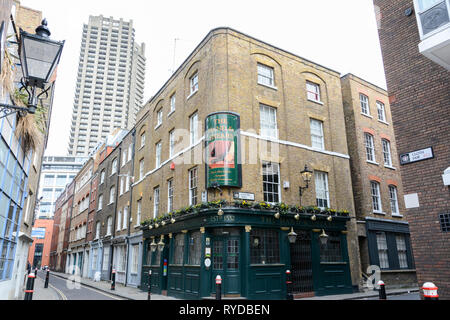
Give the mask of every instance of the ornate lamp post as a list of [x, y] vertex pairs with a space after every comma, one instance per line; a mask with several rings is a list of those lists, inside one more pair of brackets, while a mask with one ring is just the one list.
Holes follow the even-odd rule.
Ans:
[[312, 171], [308, 169], [307, 165], [305, 165], [305, 169], [301, 172], [301, 175], [306, 184], [306, 186], [304, 187], [300, 186], [299, 188], [300, 202], [300, 207], [301, 205], [301, 199], [304, 192], [304, 190], [305, 190], [309, 188], [309, 184], [311, 180], [312, 176]]
[[[65, 40], [61, 42], [51, 40], [49, 37], [51, 33], [48, 28], [46, 19], [44, 19], [41, 25], [36, 30], [36, 34], [30, 34], [20, 29], [20, 44], [19, 48], [20, 60], [23, 74], [22, 83], [22, 89], [26, 90], [29, 96], [28, 100], [27, 107], [22, 107], [14, 105], [0, 104], [0, 119], [16, 112], [34, 114], [37, 108], [38, 100], [41, 96], [47, 93], [51, 86], [45, 88], [51, 80], [59, 63]], [[37, 94], [37, 89], [41, 89], [41, 93]]]

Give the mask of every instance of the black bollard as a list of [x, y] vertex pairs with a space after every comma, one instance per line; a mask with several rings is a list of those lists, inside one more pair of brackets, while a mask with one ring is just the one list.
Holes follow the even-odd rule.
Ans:
[[113, 290], [115, 290], [115, 283], [116, 271], [114, 268], [112, 271], [112, 275], [111, 290], [115, 291]]
[[151, 278], [152, 272], [153, 271], [149, 270], [148, 283], [148, 299], [150, 302], [151, 298]]
[[379, 300], [387, 300], [385, 285], [383, 281], [379, 281], [378, 283], [379, 287]]
[[34, 285], [35, 277], [36, 277], [34, 273], [30, 273], [28, 276], [25, 293], [25, 297], [24, 300], [27, 301], [31, 301], [33, 296], [34, 290]]
[[49, 280], [49, 274], [50, 272], [48, 268], [47, 270], [45, 282], [44, 288], [48, 288]]
[[222, 296], [221, 289], [222, 279], [220, 275], [219, 274], [216, 278], [216, 300], [220, 300], [222, 299], [221, 294]]
[[292, 287], [291, 272], [292, 271], [288, 270], [286, 272], [286, 282], [287, 296], [287, 300], [294, 300], [294, 299], [292, 291]]

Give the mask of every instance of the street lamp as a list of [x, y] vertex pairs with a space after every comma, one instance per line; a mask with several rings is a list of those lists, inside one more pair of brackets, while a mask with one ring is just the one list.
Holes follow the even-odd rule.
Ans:
[[154, 252], [155, 252], [157, 248], [157, 245], [155, 241], [155, 238], [153, 238], [153, 240], [151, 244], [150, 243], [151, 251]]
[[301, 175], [306, 184], [306, 186], [304, 187], [300, 186], [299, 188], [300, 202], [300, 206], [301, 204], [301, 200], [304, 190], [308, 189], [309, 188], [309, 184], [311, 180], [312, 176], [312, 171], [308, 169], [307, 165], [305, 165], [305, 169], [301, 172]]
[[161, 253], [163, 251], [165, 246], [164, 239], [164, 235], [162, 235], [159, 243], [158, 244], [158, 248]]
[[294, 244], [296, 241], [297, 235], [294, 231], [293, 227], [292, 226], [291, 231], [288, 235], [289, 242], [292, 244]]
[[[27, 104], [27, 107], [21, 107], [16, 105], [0, 104], [0, 113], [3, 113], [2, 118], [16, 112], [35, 114], [37, 108], [38, 100], [42, 95], [47, 93], [50, 88], [45, 89], [46, 85], [51, 82], [60, 59], [65, 40], [61, 42], [51, 40], [49, 37], [51, 34], [47, 26], [47, 21], [45, 18], [39, 27], [36, 28], [36, 34], [30, 34], [20, 29], [20, 40], [19, 49], [20, 61], [22, 69], [23, 77], [21, 81], [22, 85], [22, 89], [26, 90], [29, 96]], [[37, 94], [37, 89], [42, 89], [41, 93]]]
[[319, 237], [320, 237], [320, 241], [323, 246], [325, 246], [327, 244], [329, 236], [326, 234], [324, 229], [323, 228], [322, 233]]

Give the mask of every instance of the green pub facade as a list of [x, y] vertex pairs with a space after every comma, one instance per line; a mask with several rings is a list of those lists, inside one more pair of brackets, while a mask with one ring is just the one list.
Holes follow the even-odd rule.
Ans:
[[[221, 208], [200, 208], [170, 221], [144, 227], [144, 249], [141, 289], [148, 290], [149, 271], [151, 270], [152, 293], [164, 293], [181, 299], [201, 299], [213, 296], [216, 292], [215, 281], [218, 274], [222, 279], [222, 294], [231, 297], [244, 297], [248, 299], [285, 299], [287, 294], [286, 279], [286, 271], [290, 270], [292, 274], [292, 290], [295, 295], [315, 295], [319, 296], [353, 292], [351, 281], [347, 246], [346, 225], [349, 218], [344, 216], [310, 213], [306, 212], [298, 214], [292, 212], [282, 213], [278, 211], [249, 208], [238, 208], [232, 205]], [[288, 236], [293, 231], [297, 234], [295, 243], [290, 243]], [[327, 235], [325, 245], [321, 237]]]

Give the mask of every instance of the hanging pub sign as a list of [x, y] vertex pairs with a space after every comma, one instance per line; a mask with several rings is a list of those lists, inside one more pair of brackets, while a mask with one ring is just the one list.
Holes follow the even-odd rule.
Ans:
[[207, 188], [218, 187], [242, 187], [242, 176], [240, 158], [240, 115], [229, 112], [220, 112], [209, 115], [206, 119], [206, 139], [205, 143], [206, 161], [206, 180]]
[[425, 149], [424, 149], [404, 154], [403, 153], [400, 157], [401, 165], [403, 165], [411, 163], [426, 160], [435, 158], [434, 157], [433, 149], [434, 148], [430, 147]]

